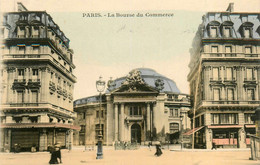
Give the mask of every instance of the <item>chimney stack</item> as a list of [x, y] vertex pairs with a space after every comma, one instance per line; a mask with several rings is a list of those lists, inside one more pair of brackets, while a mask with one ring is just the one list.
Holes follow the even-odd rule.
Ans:
[[234, 3], [229, 3], [229, 5], [226, 11], [231, 12], [235, 11], [234, 10]]
[[24, 11], [28, 11], [26, 7], [20, 2], [17, 2], [17, 8], [18, 12]]

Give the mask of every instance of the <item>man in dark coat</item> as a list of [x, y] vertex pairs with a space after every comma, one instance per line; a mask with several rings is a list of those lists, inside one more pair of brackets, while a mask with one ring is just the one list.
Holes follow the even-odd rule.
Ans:
[[161, 156], [162, 154], [161, 145], [160, 144], [156, 144], [156, 151], [155, 155], [157, 156]]
[[62, 163], [61, 156], [60, 146], [61, 145], [57, 144], [53, 147], [52, 148], [50, 151], [51, 153], [51, 158], [49, 162], [49, 164], [59, 164], [58, 159], [59, 157], [60, 163]]

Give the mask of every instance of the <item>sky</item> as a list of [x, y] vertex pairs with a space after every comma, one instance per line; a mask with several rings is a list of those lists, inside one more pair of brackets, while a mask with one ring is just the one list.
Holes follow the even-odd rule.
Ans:
[[[132, 69], [139, 68], [150, 68], [155, 70], [159, 73], [175, 81], [178, 87], [182, 93], [189, 94], [189, 86], [187, 80], [187, 76], [189, 72], [188, 66], [190, 58], [189, 50], [191, 47], [192, 40], [204, 14], [209, 11], [225, 11], [230, 2], [234, 2], [234, 10], [238, 12], [260, 12], [260, 0], [252, 0], [248, 1], [244, 0], [187, 0], [183, 1], [175, 0], [163, 0], [159, 1], [153, 0], [111, 0], [107, 1], [95, 0], [39, 0], [35, 1], [31, 0], [20, 0], [26, 7], [29, 11], [47, 11], [65, 34], [70, 40], [70, 46], [74, 51], [74, 63], [76, 66], [74, 73], [78, 79], [74, 89], [74, 99], [77, 99], [97, 94], [95, 83], [101, 75], [106, 82], [112, 77], [114, 79], [127, 75]], [[104, 15], [116, 13], [135, 14], [139, 13], [143, 14], [150, 13], [173, 13], [174, 17], [140, 17], [132, 17], [128, 18], [116, 17], [83, 17], [83, 13], [98, 13]], [[14, 4], [17, 0], [0, 0], [0, 8], [1, 12], [14, 11]]]

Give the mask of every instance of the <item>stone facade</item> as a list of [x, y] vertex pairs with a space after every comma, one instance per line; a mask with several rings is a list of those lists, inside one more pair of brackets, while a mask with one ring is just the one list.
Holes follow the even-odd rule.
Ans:
[[[134, 143], [135, 142], [143, 144], [149, 141], [159, 141], [164, 142], [166, 141], [177, 142], [179, 137], [178, 134], [181, 129], [181, 124], [184, 131], [185, 130], [190, 128], [190, 122], [187, 111], [190, 109], [189, 96], [185, 94], [181, 94], [173, 81], [157, 73], [153, 69], [139, 68], [131, 71], [128, 76], [109, 81], [108, 85], [108, 89], [106, 93], [102, 95], [101, 118], [101, 126], [103, 134], [103, 141], [105, 145], [112, 145], [117, 141]], [[78, 113], [78, 118], [75, 124], [81, 125], [81, 129], [79, 132], [75, 132], [74, 141], [74, 145], [95, 145], [98, 139], [97, 137], [99, 129], [99, 96], [92, 96], [74, 101], [74, 111]], [[184, 116], [181, 122], [180, 116]]]
[[20, 3], [18, 3], [19, 12], [15, 12], [5, 13], [3, 17], [3, 24], [0, 28], [4, 38], [2, 49], [1, 68], [1, 110], [0, 114], [1, 120], [1, 140], [0, 147], [2, 151], [14, 151], [14, 144], [19, 144], [22, 151], [30, 151], [32, 146], [35, 146], [38, 151], [42, 151], [47, 150], [48, 145], [52, 145], [59, 141], [63, 147], [67, 147], [71, 144], [72, 136], [72, 128], [76, 128], [72, 124], [77, 114], [73, 112], [73, 90], [76, 77], [72, 74], [75, 67], [73, 63], [73, 52], [69, 47], [69, 40], [55, 23], [50, 15], [45, 12], [29, 11]]
[[259, 105], [260, 57], [260, 28], [259, 13], [243, 13], [233, 12], [233, 4], [231, 4], [226, 12], [209, 12], [202, 17], [203, 22], [199, 27], [193, 42], [193, 46], [190, 51], [191, 55], [190, 65], [189, 63], [190, 71], [188, 78], [190, 86], [190, 94], [192, 99], [191, 103], [194, 109], [188, 113], [194, 122], [195, 128], [200, 128], [194, 135], [195, 147], [202, 147], [210, 149], [213, 142], [219, 147], [224, 147], [246, 148], [250, 143], [246, 133], [255, 134], [255, 129], [254, 122], [250, 119]]

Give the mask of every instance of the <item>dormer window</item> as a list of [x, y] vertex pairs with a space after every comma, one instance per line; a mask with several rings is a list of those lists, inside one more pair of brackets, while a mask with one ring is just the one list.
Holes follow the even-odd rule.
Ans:
[[222, 36], [226, 38], [232, 37], [232, 32], [233, 22], [229, 21], [226, 21], [221, 24], [221, 28]]
[[252, 37], [253, 32], [252, 34], [253, 30], [253, 23], [249, 22], [246, 22], [242, 24], [240, 28], [240, 32], [242, 37], [247, 38], [252, 38], [253, 36]]
[[208, 34], [211, 38], [215, 38], [219, 36], [219, 27], [220, 23], [216, 21], [214, 21], [210, 22], [207, 26], [208, 32], [210, 34]]
[[17, 32], [18, 38], [24, 38], [25, 36], [25, 27], [18, 27], [18, 31]]
[[217, 37], [217, 27], [211, 27], [210, 30], [210, 37], [214, 37], [213, 38]]

